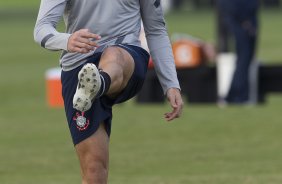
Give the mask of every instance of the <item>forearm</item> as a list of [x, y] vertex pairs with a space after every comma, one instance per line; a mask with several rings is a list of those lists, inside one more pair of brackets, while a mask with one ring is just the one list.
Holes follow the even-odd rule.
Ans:
[[177, 77], [177, 75], [171, 45], [168, 37], [166, 36], [160, 36], [160, 38], [156, 37], [153, 39], [149, 39], [151, 40], [148, 44], [150, 45], [149, 48], [155, 48], [150, 50], [150, 52], [152, 59], [154, 63], [154, 67], [161, 85], [163, 90], [164, 94], [166, 94], [168, 89], [172, 88], [176, 88], [180, 89], [180, 86]]
[[64, 33], [59, 33], [56, 29], [56, 27], [63, 14], [66, 4], [67, 3], [63, 0], [42, 0], [41, 3], [36, 23], [34, 30], [34, 40], [43, 47], [50, 50], [67, 50], [67, 43], [70, 36], [70, 34]]

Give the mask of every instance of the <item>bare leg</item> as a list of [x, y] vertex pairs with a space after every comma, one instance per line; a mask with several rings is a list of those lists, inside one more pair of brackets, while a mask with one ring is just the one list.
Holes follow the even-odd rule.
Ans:
[[111, 84], [108, 92], [107, 95], [111, 97], [114, 97], [125, 88], [134, 70], [134, 62], [132, 56], [125, 50], [119, 47], [108, 47], [104, 52], [102, 56], [99, 64], [99, 68], [108, 73], [111, 79]]
[[101, 124], [97, 131], [90, 137], [75, 146], [76, 151], [80, 162], [82, 178], [82, 184], [106, 184], [107, 182], [108, 174], [109, 152], [109, 138], [104, 128], [103, 124]]

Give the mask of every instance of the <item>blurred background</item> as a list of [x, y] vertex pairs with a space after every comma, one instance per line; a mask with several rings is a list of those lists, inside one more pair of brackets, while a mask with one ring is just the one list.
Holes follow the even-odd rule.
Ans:
[[[116, 184], [228, 184], [282, 184], [281, 130], [282, 126], [281, 110], [282, 102], [281, 90], [282, 42], [282, 0], [261, 0], [258, 14], [259, 28], [254, 70], [253, 103], [241, 105], [221, 105], [218, 100], [222, 90], [226, 92], [228, 85], [219, 78], [228, 78], [228, 74], [223, 73], [220, 77], [218, 68], [219, 36], [218, 14], [215, 0], [163, 0], [167, 26], [174, 48], [180, 80], [183, 87], [183, 96], [185, 100], [185, 106], [182, 117], [171, 123], [164, 122], [163, 114], [171, 109], [160, 93], [155, 93], [159, 88], [154, 73], [153, 66], [151, 66], [146, 84], [138, 97], [124, 104], [115, 106], [111, 139], [109, 183]], [[18, 1], [14, 0], [2, 0], [0, 4], [0, 87], [0, 184], [73, 184], [80, 183], [79, 164], [70, 137], [63, 109], [59, 104], [50, 104], [48, 77], [50, 69], [58, 67], [59, 52], [50, 52], [39, 47], [33, 40], [33, 30], [40, 2], [35, 0]], [[191, 61], [191, 48], [195, 54]], [[234, 47], [228, 53], [234, 54]], [[182, 46], [178, 53], [179, 45]]]

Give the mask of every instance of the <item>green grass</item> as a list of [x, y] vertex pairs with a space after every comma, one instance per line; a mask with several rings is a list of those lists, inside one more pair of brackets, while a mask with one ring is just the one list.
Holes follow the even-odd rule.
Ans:
[[[279, 106], [282, 101], [280, 99], [279, 103], [275, 102], [268, 106], [249, 108], [232, 107], [227, 109], [219, 109], [214, 106], [186, 106], [184, 113], [183, 118], [172, 124], [167, 124], [159, 119], [164, 111], [169, 108], [165, 106], [138, 106], [134, 107], [136, 112], [130, 112], [129, 109], [133, 104], [128, 104], [117, 109], [116, 122], [114, 125], [115, 132], [112, 138], [112, 173], [111, 178], [114, 183], [192, 183], [212, 183], [217, 184], [222, 183], [278, 183], [282, 181], [280, 174], [282, 168], [280, 154], [281, 150], [279, 141], [281, 124], [279, 116]], [[123, 121], [121, 118], [131, 113], [136, 114], [138, 113], [142, 119], [134, 119], [134, 117], [129, 117]], [[129, 150], [126, 154], [122, 150]], [[277, 110], [273, 110], [276, 106]]]
[[[182, 118], [173, 123], [167, 123], [162, 118], [164, 112], [170, 110], [168, 104], [148, 105], [137, 104], [133, 101], [115, 107], [111, 140], [110, 157], [110, 184], [230, 184], [282, 184], [282, 158], [281, 131], [282, 127], [280, 115], [281, 111], [282, 99], [280, 94], [269, 96], [267, 104], [253, 107], [240, 107], [232, 106], [222, 110], [215, 105], [196, 105], [186, 104]], [[79, 165], [71, 142], [63, 109], [52, 109], [47, 107], [45, 99], [45, 86], [44, 73], [48, 68], [57, 66], [59, 54], [45, 51], [33, 42], [32, 34], [35, 18], [32, 13], [16, 20], [16, 15], [8, 17], [0, 17], [1, 22], [0, 39], [0, 96], [1, 100], [0, 111], [0, 184], [75, 184], [80, 183]], [[213, 42], [213, 13], [209, 11], [200, 12], [181, 12], [167, 16], [169, 32], [187, 32]], [[282, 47], [279, 35], [282, 26], [279, 20], [282, 14], [277, 11], [267, 11], [262, 13], [263, 24], [259, 55], [267, 60], [281, 60], [281, 55], [278, 51]], [[267, 32], [272, 34], [263, 34]]]
[[2, 0], [0, 3], [0, 10], [11, 9], [28, 9], [32, 8], [39, 7], [40, 3], [40, 0], [27, 0], [23, 1], [11, 0]]

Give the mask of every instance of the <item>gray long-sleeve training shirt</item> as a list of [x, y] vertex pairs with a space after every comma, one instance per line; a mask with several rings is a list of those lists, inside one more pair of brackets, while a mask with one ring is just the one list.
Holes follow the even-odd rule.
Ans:
[[[117, 39], [122, 37], [122, 43], [131, 45], [140, 46], [139, 38], [141, 25], [141, 19], [143, 22], [147, 41], [151, 56], [154, 62], [155, 69], [159, 80], [165, 94], [169, 88], [180, 88], [177, 76], [170, 41], [167, 32], [160, 2], [160, 0], [41, 0], [41, 3], [34, 31], [34, 39], [43, 47], [50, 50], [63, 50], [60, 60], [60, 63], [64, 71], [72, 70], [84, 62], [86, 58], [92, 55], [94, 51], [86, 54], [76, 53], [71, 53], [67, 51], [67, 45], [70, 35], [76, 31], [82, 29], [88, 29], [93, 33], [98, 34], [102, 37], [98, 42], [99, 45], [111, 45], [115, 44]], [[66, 33], [57, 32], [55, 28], [63, 15], [66, 28]]]

